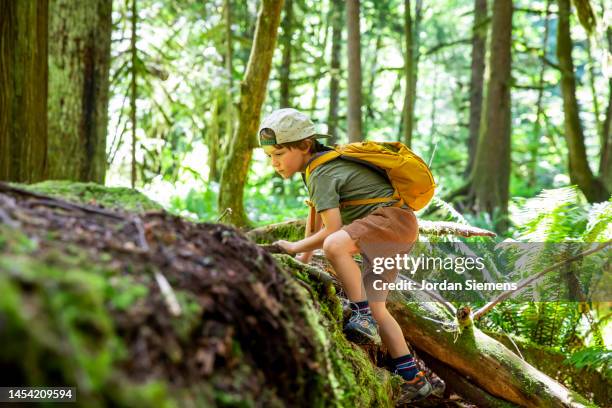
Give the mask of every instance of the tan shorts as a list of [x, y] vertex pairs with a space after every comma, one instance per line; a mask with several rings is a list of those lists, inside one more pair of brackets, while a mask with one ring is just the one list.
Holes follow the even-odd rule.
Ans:
[[[392, 258], [409, 253], [418, 237], [418, 222], [412, 210], [395, 207], [379, 207], [364, 218], [356, 220], [343, 228], [356, 243], [360, 250], [363, 260], [362, 274], [366, 297], [371, 301], [385, 301], [388, 290], [380, 290], [381, 282], [376, 283], [377, 279], [389, 283], [394, 283], [400, 270], [394, 268], [384, 268], [376, 258]], [[379, 271], [375, 274], [374, 267], [377, 263]]]

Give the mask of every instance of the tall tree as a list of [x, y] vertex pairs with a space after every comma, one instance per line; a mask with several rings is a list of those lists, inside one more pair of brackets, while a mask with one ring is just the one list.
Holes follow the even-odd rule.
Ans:
[[223, 211], [228, 208], [232, 210], [225, 221], [242, 226], [248, 223], [243, 204], [244, 188], [252, 154], [252, 149], [258, 145], [257, 138], [257, 130], [260, 119], [261, 109], [265, 98], [280, 21], [280, 16], [283, 5], [283, 0], [263, 0], [258, 15], [253, 44], [244, 78], [241, 84], [241, 93], [238, 114], [239, 118], [238, 125], [233, 135], [228, 156], [225, 161], [221, 177], [220, 190], [218, 203], [219, 209]]
[[410, 0], [404, 0], [404, 27], [405, 49], [404, 75], [405, 89], [405, 93], [400, 126], [400, 132], [403, 136], [404, 143], [408, 146], [411, 146], [413, 132], [415, 124], [416, 87], [418, 75], [418, 63], [420, 58], [419, 49], [420, 41], [419, 37], [422, 12], [422, 0], [416, 0], [415, 7], [415, 15], [413, 20], [411, 13], [411, 4]]
[[48, 80], [47, 55], [48, 33], [48, 0], [0, 0], [0, 165], [0, 180], [23, 182], [35, 182], [45, 178], [47, 162], [47, 102]]
[[135, 189], [136, 179], [136, 147], [137, 137], [136, 133], [137, 127], [137, 107], [136, 103], [137, 95], [137, 62], [138, 58], [137, 51], [137, 24], [138, 20], [137, 5], [137, 0], [132, 0], [131, 19], [131, 40], [130, 44], [131, 62], [130, 66], [131, 70], [130, 93], [130, 110], [132, 131], [131, 140], [131, 187]]
[[582, 126], [579, 114], [579, 109], [576, 97], [576, 84], [572, 54], [572, 41], [570, 35], [570, 15], [571, 9], [570, 0], [558, 0], [557, 56], [561, 73], [561, 92], [563, 97], [565, 138], [568, 146], [569, 162], [569, 173], [572, 183], [577, 184], [589, 202], [597, 202], [609, 199], [609, 194], [601, 181], [595, 177], [589, 165], [587, 157]]
[[49, 3], [49, 36], [54, 39], [49, 44], [48, 66], [49, 70], [48, 124], [49, 142], [48, 155], [49, 179], [64, 179], [104, 183], [106, 164], [106, 139], [108, 119], [107, 114], [109, 95], [109, 82], [112, 0], [96, 0], [84, 2], [68, 0], [55, 0]]
[[403, 133], [403, 140], [407, 147], [411, 145], [413, 118], [410, 112], [413, 112], [412, 105], [412, 79], [414, 66], [413, 65], [414, 57], [412, 20], [411, 11], [411, 4], [410, 0], [404, 0], [404, 37], [405, 41], [404, 72], [405, 91], [401, 122], [400, 133]]
[[[599, 174], [606, 188], [610, 192], [612, 192], [612, 76], [608, 80], [608, 104], [602, 132], [603, 138], [601, 148]], [[607, 33], [608, 50], [612, 55], [612, 27], [608, 26]]]
[[495, 220], [496, 229], [500, 232], [505, 231], [508, 225], [507, 218], [509, 191], [511, 135], [511, 114], [510, 91], [512, 15], [513, 11], [512, 0], [495, 0], [493, 4], [488, 86], [475, 162], [471, 177], [470, 193], [474, 199], [475, 210], [486, 212]]
[[533, 187], [536, 185], [537, 177], [538, 160], [541, 131], [544, 113], [543, 105], [544, 97], [544, 88], [545, 84], [544, 77], [547, 64], [547, 52], [550, 28], [550, 13], [551, 0], [546, 0], [545, 13], [544, 34], [542, 40], [542, 46], [540, 52], [540, 69], [538, 81], [538, 85], [536, 105], [536, 115], [533, 127], [533, 134], [536, 139], [530, 143], [530, 158], [528, 178], [528, 186]]
[[348, 52], [348, 134], [349, 142], [357, 142], [363, 140], [362, 127], [362, 116], [361, 112], [362, 104], [362, 86], [361, 63], [360, 24], [360, 0], [346, 0], [348, 40], [347, 42]]
[[467, 176], [471, 173], [474, 162], [480, 129], [480, 124], [482, 113], [483, 96], [485, 65], [487, 29], [487, 0], [474, 0], [474, 20], [472, 30], [471, 72], [470, 85], [469, 131], [468, 148], [468, 162], [465, 173]]
[[281, 25], [282, 31], [282, 35], [279, 42], [282, 44], [282, 64], [280, 68], [280, 108], [292, 107], [291, 106], [290, 71], [291, 67], [292, 47], [293, 25], [293, 0], [286, 0], [284, 7], [284, 17]]
[[232, 21], [232, 15], [231, 11], [232, 5], [231, 0], [225, 0], [225, 30], [226, 48], [225, 59], [226, 73], [228, 77], [228, 85], [225, 104], [225, 123], [226, 125], [224, 141], [231, 139], [234, 127], [234, 119], [233, 90], [234, 81], [233, 74], [233, 44]]
[[328, 143], [333, 144], [337, 142], [338, 134], [338, 113], [340, 88], [341, 66], [340, 55], [342, 39], [343, 13], [344, 4], [343, 0], [332, 0], [331, 22], [332, 28], [332, 44], [331, 49], [329, 97], [328, 124], [328, 134], [332, 136]]

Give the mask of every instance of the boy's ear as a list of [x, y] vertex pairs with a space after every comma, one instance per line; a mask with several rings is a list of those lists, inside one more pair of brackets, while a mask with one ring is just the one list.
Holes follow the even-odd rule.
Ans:
[[303, 141], [304, 143], [301, 147], [300, 145], [301, 150], [306, 151], [306, 152], [310, 151], [312, 147], [314, 144], [314, 140], [312, 139], [306, 139]]

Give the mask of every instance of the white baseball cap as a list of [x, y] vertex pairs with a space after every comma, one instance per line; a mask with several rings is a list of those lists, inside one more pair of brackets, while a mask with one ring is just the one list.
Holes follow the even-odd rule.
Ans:
[[[298, 141], [311, 137], [318, 138], [323, 138], [330, 137], [330, 135], [317, 133], [314, 123], [305, 115], [295, 109], [289, 108], [284, 108], [276, 110], [263, 119], [259, 128], [259, 138], [261, 146], [281, 144]], [[262, 129], [270, 129], [274, 132], [275, 138], [262, 133]]]

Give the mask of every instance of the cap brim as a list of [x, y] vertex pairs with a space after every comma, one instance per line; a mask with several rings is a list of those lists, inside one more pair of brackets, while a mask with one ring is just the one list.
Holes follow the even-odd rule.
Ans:
[[314, 134], [313, 136], [316, 138], [328, 138], [332, 137], [331, 135], [323, 134]]

